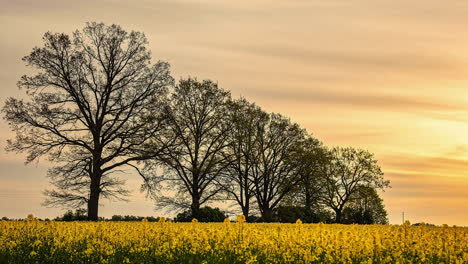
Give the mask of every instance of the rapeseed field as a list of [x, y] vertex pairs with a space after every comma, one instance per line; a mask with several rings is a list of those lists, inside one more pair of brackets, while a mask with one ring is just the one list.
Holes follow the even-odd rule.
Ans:
[[196, 221], [189, 223], [177, 223], [167, 222], [162, 218], [160, 222], [69, 222], [39, 221], [32, 218], [24, 221], [0, 221], [0, 263], [236, 263], [445, 263], [468, 264], [468, 228], [464, 227], [394, 225], [350, 225], [328, 224], [304, 224], [299, 220], [294, 224], [270, 223], [244, 223], [241, 217], [239, 222], [211, 223], [200, 223]]

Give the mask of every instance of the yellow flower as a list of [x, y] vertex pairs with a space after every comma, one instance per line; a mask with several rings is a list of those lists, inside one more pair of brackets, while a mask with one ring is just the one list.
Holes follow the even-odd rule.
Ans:
[[246, 221], [246, 219], [244, 215], [238, 215], [236, 218], [236, 222], [241, 223], [247, 222]]
[[[202, 263], [230, 262], [241, 263], [355, 263], [425, 263], [437, 258], [437, 263], [468, 263], [468, 253], [467, 227], [440, 227], [427, 225], [415, 227], [396, 225], [366, 225], [310, 224], [297, 225], [274, 223], [245, 223], [245, 217], [239, 216], [236, 221], [243, 224], [206, 223], [200, 224], [185, 223], [153, 224], [143, 222], [56, 222], [0, 221], [0, 256], [4, 259], [19, 259], [26, 255], [32, 261], [46, 253], [71, 263], [140, 263], [147, 259], [152, 259], [156, 262], [178, 263], [178, 260], [185, 259], [192, 254]], [[195, 218], [192, 223], [199, 223]], [[409, 251], [412, 257], [407, 258]], [[296, 223], [302, 222], [299, 218]]]
[[27, 219], [26, 217], [25, 221], [37, 221], [37, 218], [32, 215], [34, 214], [28, 214]]

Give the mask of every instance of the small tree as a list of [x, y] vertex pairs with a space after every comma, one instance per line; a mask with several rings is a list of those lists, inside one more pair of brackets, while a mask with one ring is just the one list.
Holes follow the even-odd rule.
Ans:
[[[35, 48], [22, 60], [39, 71], [35, 76], [22, 76], [17, 86], [26, 90], [29, 101], [11, 98], [6, 101], [3, 111], [5, 118], [16, 135], [15, 140], [8, 141], [7, 151], [28, 152], [26, 163], [36, 161], [46, 154], [57, 166], [49, 170], [49, 176], [56, 189], [45, 191], [49, 198], [45, 205], [80, 207], [86, 203], [89, 220], [98, 220], [99, 197], [120, 199], [128, 192], [121, 187], [123, 181], [115, 177], [113, 172], [133, 162], [155, 157], [166, 145], [164, 130], [166, 120], [165, 109], [167, 87], [173, 84], [173, 80], [169, 73], [169, 65], [164, 62], [150, 63], [151, 57], [147, 47], [147, 40], [142, 32], [126, 32], [120, 26], [88, 23], [83, 30], [74, 32], [72, 37], [62, 33], [46, 33], [43, 38], [44, 46]], [[153, 148], [143, 151], [141, 147], [150, 143]]]
[[349, 224], [353, 223], [362, 224], [388, 224], [387, 213], [383, 204], [383, 200], [379, 196], [376, 189], [363, 186], [360, 186], [358, 191], [355, 192], [350, 199], [350, 202], [346, 206], [343, 211], [343, 217], [342, 222]]
[[310, 222], [317, 220], [317, 212], [323, 210], [320, 198], [322, 196], [323, 186], [323, 178], [321, 172], [321, 165], [328, 160], [327, 151], [320, 141], [308, 135], [299, 145], [299, 147], [293, 158], [294, 166], [296, 166], [299, 179], [299, 183], [294, 188], [287, 198], [293, 202], [293, 203], [303, 207], [304, 213], [302, 220]]
[[353, 199], [353, 195], [357, 193], [363, 186], [376, 189], [383, 189], [389, 187], [389, 181], [384, 179], [383, 174], [373, 155], [369, 152], [364, 150], [356, 149], [350, 147], [346, 148], [336, 147], [330, 151], [331, 158], [321, 166], [324, 184], [324, 192], [322, 198], [322, 202], [332, 209], [335, 213], [335, 222], [342, 223], [342, 218], [343, 210], [348, 203]]

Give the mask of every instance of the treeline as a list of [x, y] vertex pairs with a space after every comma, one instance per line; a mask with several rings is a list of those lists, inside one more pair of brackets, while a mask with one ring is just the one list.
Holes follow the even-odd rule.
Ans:
[[[107, 218], [100, 217], [99, 220], [102, 221], [141, 221], [144, 219], [149, 222], [156, 222], [160, 220], [160, 217], [149, 216], [143, 217], [144, 216], [122, 215], [113, 215], [112, 217], [107, 219]], [[55, 218], [54, 221], [83, 221], [87, 220], [87, 217], [86, 210], [82, 209], [78, 209], [73, 212], [72, 210], [69, 210], [62, 215]]]
[[99, 198], [125, 200], [128, 193], [123, 179], [117, 177], [132, 168], [143, 178], [142, 190], [155, 200], [157, 207], [169, 209], [182, 209], [188, 218], [203, 219], [203, 207], [217, 201], [228, 201], [251, 221], [279, 221], [287, 215], [307, 222], [326, 221], [341, 223], [386, 223], [386, 212], [376, 190], [390, 186], [374, 157], [369, 151], [348, 147], [327, 147], [298, 124], [278, 113], [269, 113], [244, 98], [232, 98], [231, 94], [210, 80], [199, 81], [195, 78], [182, 79], [176, 83], [170, 75], [169, 63], [159, 61], [153, 65], [144, 34], [139, 32], [127, 32], [117, 25], [88, 23], [82, 31], [76, 31], [72, 37], [62, 33], [45, 33], [43, 47], [36, 48], [22, 60], [39, 70], [35, 76], [22, 76], [18, 85], [26, 90], [30, 101], [8, 98], [3, 109], [6, 119], [18, 137], [8, 142], [7, 150], [28, 153], [27, 162], [32, 162], [45, 155], [58, 165], [49, 170], [48, 175], [55, 189], [45, 191], [47, 206], [87, 207], [87, 220], [98, 220]]

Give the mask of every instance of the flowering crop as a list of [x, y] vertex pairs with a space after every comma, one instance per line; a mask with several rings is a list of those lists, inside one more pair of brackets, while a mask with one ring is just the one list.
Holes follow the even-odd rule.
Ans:
[[35, 220], [26, 221], [0, 221], [0, 263], [446, 263], [468, 263], [468, 227], [447, 227], [396, 225], [350, 225], [302, 224], [300, 220], [293, 224], [253, 224], [241, 222], [235, 223], [199, 223], [195, 220], [191, 223], [151, 222], [43, 222]]

